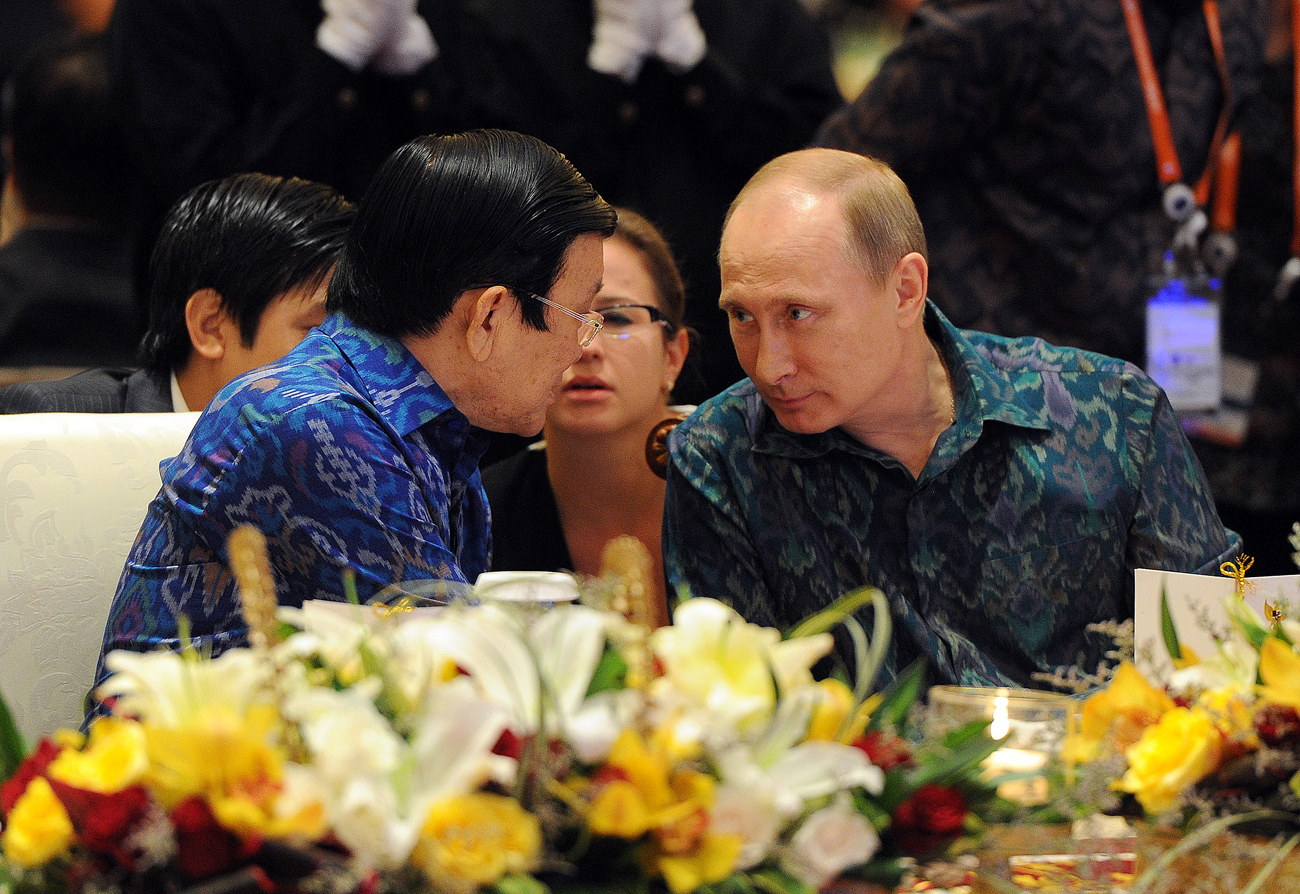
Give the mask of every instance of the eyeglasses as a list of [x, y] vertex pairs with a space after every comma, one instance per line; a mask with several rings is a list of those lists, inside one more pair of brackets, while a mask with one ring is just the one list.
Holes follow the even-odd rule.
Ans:
[[625, 339], [631, 337], [633, 327], [655, 324], [661, 325], [670, 335], [677, 329], [657, 307], [635, 304], [619, 304], [601, 308], [599, 312], [605, 322], [601, 332], [608, 338]]
[[582, 325], [579, 331], [579, 342], [581, 347], [588, 347], [604, 326], [604, 320], [601, 313], [593, 311], [582, 314], [571, 310], [538, 294], [521, 290], [523, 294], [533, 298], [548, 306], [555, 308], [569, 316], [580, 321]]

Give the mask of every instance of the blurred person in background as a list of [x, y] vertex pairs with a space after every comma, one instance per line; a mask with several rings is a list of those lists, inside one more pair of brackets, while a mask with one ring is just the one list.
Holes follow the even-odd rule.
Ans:
[[152, 256], [149, 328], [139, 351], [143, 369], [98, 368], [59, 380], [17, 383], [0, 390], [0, 412], [183, 412], [202, 409], [219, 389], [237, 375], [280, 358], [325, 318], [325, 291], [356, 209], [328, 186], [301, 180], [243, 173], [198, 186], [177, 203], [165, 219]]
[[478, 127], [501, 127], [539, 137], [566, 155], [607, 200], [638, 210], [661, 227], [683, 265], [688, 297], [687, 322], [702, 333], [701, 374], [684, 378], [681, 397], [692, 401], [716, 392], [741, 376], [718, 309], [715, 251], [725, 206], [751, 173], [771, 157], [805, 144], [821, 121], [842, 101], [834, 80], [827, 36], [797, 0], [118, 0], [109, 31], [121, 107], [135, 156], [148, 174], [154, 214], [195, 182], [241, 170], [306, 177], [333, 185], [351, 199], [359, 196], [384, 155], [412, 136]]
[[[813, 144], [878, 157], [897, 171], [915, 198], [930, 244], [931, 297], [957, 326], [1010, 336], [1037, 335], [1054, 344], [1080, 347], [1143, 364], [1147, 278], [1161, 272], [1178, 227], [1162, 208], [1162, 186], [1133, 43], [1122, 3], [1115, 0], [929, 0], [917, 8], [902, 39], [861, 94], [822, 126]], [[1264, 0], [1213, 3], [1221, 31], [1227, 80], [1221, 78], [1204, 4], [1198, 0], [1136, 0], [1185, 184], [1195, 184], [1208, 164], [1220, 115], [1232, 122], [1241, 104], [1255, 92], [1263, 54]]]
[[0, 365], [11, 367], [51, 366], [78, 367], [131, 362], [143, 328], [143, 318], [132, 289], [131, 264], [135, 174], [119, 139], [111, 102], [109, 78], [101, 38], [87, 34], [58, 34], [37, 45], [17, 69], [5, 94], [3, 153], [9, 166], [4, 188], [15, 214], [16, 231], [0, 249]]
[[660, 544], [665, 484], [647, 462], [646, 444], [652, 429], [671, 415], [669, 400], [689, 352], [689, 336], [684, 324], [685, 296], [681, 277], [665, 239], [643, 216], [620, 208], [615, 234], [604, 243], [604, 278], [592, 309], [602, 314], [605, 327], [566, 372], [555, 402], [548, 408], [542, 441], [484, 470], [483, 481], [492, 510], [493, 570], [573, 571], [589, 577], [600, 574], [605, 546], [618, 536], [634, 535], [650, 553], [658, 624], [668, 620]]
[[1239, 121], [1242, 144], [1237, 231], [1238, 257], [1225, 278], [1222, 333], [1224, 352], [1237, 358], [1253, 386], [1232, 409], [1243, 414], [1238, 425], [1226, 427], [1213, 418], [1188, 420], [1192, 443], [1203, 464], [1224, 523], [1242, 535], [1245, 551], [1253, 560], [1251, 575], [1295, 574], [1297, 570], [1288, 538], [1293, 524], [1300, 520], [1300, 260], [1292, 261], [1300, 252], [1296, 213], [1294, 0], [1270, 0], [1270, 26], [1261, 91], [1245, 103]]

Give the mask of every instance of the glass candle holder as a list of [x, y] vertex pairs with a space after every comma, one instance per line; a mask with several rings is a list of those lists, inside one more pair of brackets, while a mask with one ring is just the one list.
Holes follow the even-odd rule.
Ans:
[[990, 687], [966, 687], [941, 685], [930, 688], [927, 727], [933, 737], [974, 721], [989, 720], [989, 735], [1004, 742], [984, 763], [985, 775], [991, 780], [1006, 778], [998, 787], [1000, 796], [1024, 805], [1044, 804], [1050, 797], [1049, 777], [1060, 768], [1060, 750], [1074, 713], [1074, 702], [1067, 696], [1046, 691]]
[[547, 610], [558, 604], [574, 602], [579, 598], [578, 582], [574, 576], [563, 572], [504, 571], [500, 572], [485, 572], [479, 575], [474, 586], [474, 596], [479, 599], [518, 604], [538, 610]]

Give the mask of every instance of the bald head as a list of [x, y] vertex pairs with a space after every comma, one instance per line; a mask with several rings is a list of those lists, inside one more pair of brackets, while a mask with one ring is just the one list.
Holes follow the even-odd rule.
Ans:
[[780, 200], [799, 202], [801, 196], [835, 197], [843, 213], [847, 251], [871, 281], [879, 283], [886, 279], [900, 258], [912, 251], [926, 257], [927, 252], [924, 232], [914, 204], [905, 185], [892, 169], [877, 159], [841, 150], [814, 148], [787, 153], [767, 163], [744, 186], [728, 210], [726, 222], [730, 221], [737, 208], [746, 202]]

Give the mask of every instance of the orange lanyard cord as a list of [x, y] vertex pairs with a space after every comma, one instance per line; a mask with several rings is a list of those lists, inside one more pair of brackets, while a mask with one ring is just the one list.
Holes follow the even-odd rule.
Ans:
[[[1121, 0], [1126, 23], [1143, 89], [1143, 95], [1156, 155], [1158, 176], [1165, 186], [1182, 180], [1182, 171], [1173, 137], [1168, 113], [1138, 0]], [[1204, 0], [1203, 8], [1217, 67], [1224, 87], [1224, 105], [1217, 122], [1205, 170], [1195, 188], [1197, 204], [1204, 205], [1208, 197], [1214, 163], [1227, 136], [1227, 113], [1230, 103], [1230, 82], [1226, 62], [1217, 0]]]

